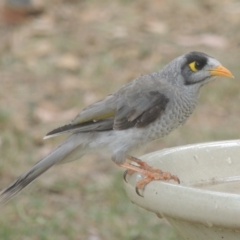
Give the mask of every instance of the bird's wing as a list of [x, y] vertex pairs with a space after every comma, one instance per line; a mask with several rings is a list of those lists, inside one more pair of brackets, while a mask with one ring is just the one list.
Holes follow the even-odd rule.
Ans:
[[113, 105], [114, 101], [114, 95], [110, 95], [105, 98], [104, 99], [93, 104], [84, 109], [74, 118], [70, 124], [60, 127], [49, 132], [44, 138], [44, 139], [60, 135], [66, 133], [80, 132], [97, 131], [103, 131], [112, 130], [112, 128], [114, 120], [114, 115], [115, 113]]
[[121, 130], [133, 127], [142, 127], [146, 126], [157, 119], [165, 109], [169, 99], [155, 87], [158, 87], [150, 83], [144, 82], [141, 78], [131, 82], [124, 86], [115, 93], [106, 97], [106, 98], [89, 106], [79, 113], [72, 123], [56, 129], [48, 133], [45, 138], [56, 136], [68, 132], [83, 132], [96, 131]]
[[84, 123], [95, 120], [95, 121], [109, 118], [114, 117], [114, 107], [115, 97], [112, 93], [111, 95], [109, 95], [103, 99], [93, 104], [92, 104], [84, 109], [72, 120], [71, 124], [75, 125], [78, 124]]
[[120, 90], [119, 95], [115, 111], [114, 124], [113, 128], [117, 130], [121, 130], [126, 129], [133, 127], [144, 127], [156, 120], [164, 111], [169, 101], [168, 97], [164, 93], [162, 83], [154, 81], [148, 81], [151, 79], [144, 79], [147, 77], [145, 76], [139, 80], [141, 81], [135, 81], [128, 88]]

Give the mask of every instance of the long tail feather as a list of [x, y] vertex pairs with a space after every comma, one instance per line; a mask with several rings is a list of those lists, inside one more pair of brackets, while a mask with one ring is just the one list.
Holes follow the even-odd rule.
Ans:
[[58, 163], [65, 160], [80, 144], [78, 140], [76, 135], [72, 135], [65, 141], [48, 155], [48, 156], [41, 160], [32, 167], [31, 169], [20, 176], [12, 183], [7, 187], [0, 192], [0, 206], [8, 201], [23, 189], [31, 183], [42, 174], [50, 168], [57, 163]]

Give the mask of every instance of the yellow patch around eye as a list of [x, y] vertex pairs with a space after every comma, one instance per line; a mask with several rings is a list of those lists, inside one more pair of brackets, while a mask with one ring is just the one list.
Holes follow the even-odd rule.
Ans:
[[196, 62], [195, 61], [189, 64], [190, 69], [194, 72], [198, 71], [196, 68]]

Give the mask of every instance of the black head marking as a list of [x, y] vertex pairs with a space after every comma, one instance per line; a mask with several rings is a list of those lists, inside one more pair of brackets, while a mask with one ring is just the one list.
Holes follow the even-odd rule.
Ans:
[[[209, 56], [203, 53], [199, 52], [191, 52], [187, 54], [186, 57], [187, 60], [185, 64], [188, 65], [193, 62], [196, 62], [196, 66], [195, 64], [197, 70], [201, 70], [207, 63]], [[182, 66], [183, 68], [186, 66]]]
[[[190, 85], [197, 84], [197, 83], [205, 81], [206, 79], [210, 77], [211, 76], [203, 76], [199, 79], [194, 75], [199, 73], [197, 72], [200, 71], [208, 64], [208, 59], [211, 58], [211, 57], [204, 53], [200, 52], [191, 52], [185, 55], [185, 60], [181, 67], [182, 75], [184, 76], [185, 84], [186, 85]], [[194, 61], [194, 67], [196, 71], [193, 70], [190, 65], [193, 63]]]

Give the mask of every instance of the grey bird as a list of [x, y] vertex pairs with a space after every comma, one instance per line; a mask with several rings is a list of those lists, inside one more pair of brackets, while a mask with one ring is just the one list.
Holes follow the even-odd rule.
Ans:
[[178, 177], [151, 167], [139, 159], [128, 155], [131, 150], [149, 142], [163, 137], [168, 134], [186, 121], [196, 107], [199, 95], [199, 91], [202, 86], [211, 81], [217, 76], [233, 77], [230, 71], [225, 68], [214, 58], [200, 52], [190, 52], [175, 59], [164, 67], [161, 71], [142, 76], [126, 84], [114, 93], [95, 103], [82, 110], [71, 123], [62, 127], [56, 129], [48, 133], [45, 138], [48, 138], [67, 133], [72, 134], [63, 143], [56, 148], [47, 156], [38, 162], [28, 171], [20, 176], [11, 184], [0, 192], [0, 203], [5, 203], [47, 170], [56, 164], [69, 162], [77, 159], [90, 152], [102, 150], [109, 151], [112, 155], [112, 160], [118, 165], [127, 169], [128, 173], [137, 172], [142, 174], [146, 177], [137, 183], [136, 190], [140, 196], [138, 189], [142, 189], [146, 184], [153, 180], [173, 180], [178, 181]]

